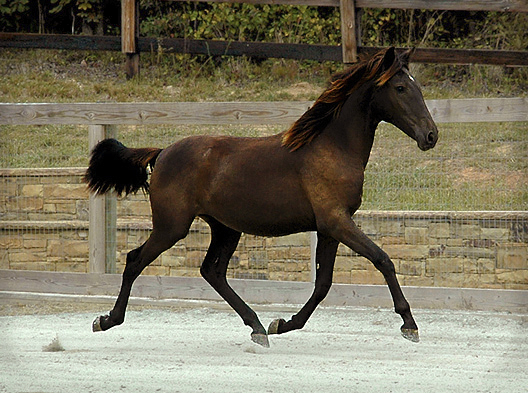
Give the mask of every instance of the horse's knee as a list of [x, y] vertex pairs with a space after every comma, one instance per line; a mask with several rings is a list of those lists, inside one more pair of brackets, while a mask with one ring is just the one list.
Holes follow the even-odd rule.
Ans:
[[395, 268], [394, 264], [388, 255], [384, 252], [382, 252], [377, 258], [372, 261], [374, 265], [384, 276], [391, 275], [395, 274]]

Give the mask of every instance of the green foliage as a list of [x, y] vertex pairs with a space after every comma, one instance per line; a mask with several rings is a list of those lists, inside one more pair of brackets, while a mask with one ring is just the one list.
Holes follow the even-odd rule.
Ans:
[[3, 25], [7, 29], [17, 29], [20, 24], [21, 16], [29, 10], [29, 0], [0, 0], [0, 26]]
[[169, 3], [164, 9], [162, 13], [156, 12], [149, 13], [148, 9], [142, 10], [147, 16], [142, 18], [140, 29], [143, 35], [161, 37], [172, 37], [196, 39], [218, 39], [244, 41], [300, 42], [314, 44], [323, 44], [338, 45], [340, 40], [340, 22], [338, 9], [331, 8], [300, 6], [240, 4], [220, 3], [208, 4], [186, 3]]
[[99, 23], [103, 21], [104, 15], [104, 0], [49, 0], [53, 8], [49, 9], [50, 14], [58, 14], [70, 8], [70, 13], [76, 17], [80, 18], [85, 23]]
[[[279, 5], [263, 5], [219, 3], [192, 3], [168, 2], [157, 0], [143, 0], [141, 4], [141, 33], [146, 36], [186, 38], [193, 39], [216, 39], [244, 41], [259, 41], [339, 45], [341, 41], [339, 8]], [[523, 13], [478, 12], [417, 10], [380, 9], [366, 8], [361, 10], [362, 45], [371, 46], [422, 46], [453, 48], [463, 48], [513, 49], [522, 50], [528, 48], [528, 36], [524, 33], [528, 24], [528, 15]]]
[[424, 47], [500, 49], [523, 50], [528, 49], [528, 37], [525, 33], [528, 22], [528, 15], [524, 13], [516, 13], [448, 11], [408, 10], [374, 9], [363, 9], [361, 21], [363, 45], [381, 46], [394, 45]]
[[72, 10], [72, 13], [87, 22], [100, 22], [103, 17], [102, 8], [103, 10], [103, 0], [50, 0], [51, 4], [55, 7], [48, 11], [53, 14], [59, 13], [69, 6]]
[[0, 0], [0, 30], [7, 31], [34, 33], [75, 33], [86, 32], [86, 26], [107, 24], [107, 31], [116, 32], [115, 27], [119, 25], [120, 5], [119, 0], [40, 0], [36, 1], [24, 0]]
[[29, 8], [28, 4], [30, 0], [0, 0], [0, 13], [8, 15], [11, 15], [17, 13], [21, 13], [27, 11]]

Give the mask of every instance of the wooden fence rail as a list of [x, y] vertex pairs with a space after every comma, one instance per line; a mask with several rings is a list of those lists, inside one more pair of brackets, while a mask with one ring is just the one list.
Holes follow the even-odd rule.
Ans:
[[[162, 50], [166, 53], [183, 53], [197, 55], [220, 56], [247, 56], [259, 58], [280, 58], [301, 60], [334, 61], [338, 62], [343, 60], [342, 46], [256, 42], [239, 42], [204, 40], [195, 40], [172, 38], [140, 37], [137, 41], [137, 50], [144, 53], [155, 52]], [[117, 51], [121, 50], [121, 38], [109, 36], [91, 36], [47, 34], [0, 33], [0, 47], [8, 48], [82, 50], [92, 50]], [[468, 49], [417, 48], [411, 62], [420, 63], [465, 64], [480, 64], [510, 66], [528, 66], [528, 51]], [[357, 53], [369, 56], [379, 51], [382, 47], [373, 47], [357, 46]]]
[[[96, 302], [113, 304], [117, 288], [121, 283], [121, 276], [116, 274], [70, 273], [35, 271], [0, 270], [0, 302], [7, 302], [11, 300], [35, 300], [47, 299], [54, 301]], [[414, 287], [406, 286], [404, 290], [407, 298], [416, 309], [462, 309], [519, 313], [528, 313], [528, 290], [499, 290], [464, 288]], [[219, 296], [202, 278], [184, 277], [150, 276], [142, 275], [135, 281], [129, 304], [142, 305], [156, 304], [181, 306], [181, 300], [221, 301]], [[313, 284], [305, 282], [229, 279], [230, 284], [241, 297], [251, 304], [303, 304], [313, 291]], [[387, 287], [382, 285], [333, 284], [332, 289], [322, 304], [326, 306], [354, 306], [391, 308], [393, 306]]]
[[[288, 125], [298, 119], [310, 106], [312, 102], [303, 101], [299, 102], [192, 102], [148, 103], [24, 103], [20, 104], [0, 103], [0, 124], [26, 125], [69, 124], [103, 125], [198, 124], [279, 124]], [[426, 103], [435, 121], [439, 123], [528, 121], [528, 97], [516, 98], [486, 98], [427, 100]]]

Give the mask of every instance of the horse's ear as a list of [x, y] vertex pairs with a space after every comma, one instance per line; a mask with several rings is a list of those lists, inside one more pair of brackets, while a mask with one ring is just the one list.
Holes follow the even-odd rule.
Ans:
[[382, 68], [384, 71], [389, 69], [394, 63], [396, 57], [395, 48], [393, 47], [389, 47], [385, 52], [383, 57], [382, 64]]
[[400, 57], [400, 61], [404, 67], [408, 67], [409, 62], [411, 57], [412, 57], [415, 52], [416, 48], [414, 47], [411, 48], [401, 53]]

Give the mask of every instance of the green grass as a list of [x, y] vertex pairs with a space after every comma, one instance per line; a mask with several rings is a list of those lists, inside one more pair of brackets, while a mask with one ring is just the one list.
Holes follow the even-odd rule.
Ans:
[[69, 125], [21, 126], [0, 125], [0, 167], [7, 168], [56, 167], [83, 166], [88, 164], [88, 127]]
[[[322, 63], [272, 59], [258, 62], [245, 58], [224, 57], [219, 59], [173, 54], [167, 54], [162, 57], [148, 53], [141, 55], [141, 77], [126, 81], [123, 69], [123, 55], [118, 53], [79, 51], [27, 50], [1, 50], [0, 55], [0, 102], [130, 102], [153, 101], [238, 101], [314, 100], [325, 87], [331, 74], [343, 68], [342, 64], [331, 62]], [[528, 67], [509, 68], [486, 66], [450, 66], [422, 64], [411, 64], [411, 70], [423, 86], [425, 98], [453, 98], [526, 96], [528, 89]]]
[[380, 201], [385, 208], [395, 210], [526, 210], [528, 206], [528, 123], [466, 123], [464, 124], [440, 124], [440, 140], [435, 148], [426, 152], [419, 151], [414, 142], [394, 127], [386, 124], [380, 126], [377, 133], [373, 150], [366, 174], [363, 209], [380, 209]]
[[[35, 51], [11, 51], [5, 50], [0, 53], [0, 102], [99, 102], [112, 101], [116, 102], [167, 101], [236, 101], [244, 100], [259, 101], [295, 99], [315, 99], [326, 84], [329, 76], [340, 67], [334, 63], [320, 64], [306, 62], [302, 65], [295, 61], [270, 60], [257, 63], [245, 58], [224, 58], [219, 66], [214, 60], [178, 55], [169, 55], [161, 64], [148, 54], [142, 56], [140, 77], [126, 81], [122, 65], [124, 60], [121, 54], [39, 50]], [[313, 89], [303, 89], [301, 94], [292, 91], [292, 86], [298, 83], [309, 84]]]
[[[59, 51], [0, 51], [0, 102], [56, 102], [266, 101], [314, 100], [325, 87], [330, 74], [341, 68], [341, 64], [272, 60], [254, 62], [244, 58], [200, 59], [179, 55], [169, 55], [161, 59], [155, 55], [143, 54], [141, 77], [130, 81], [124, 79], [121, 54]], [[440, 124], [440, 139], [436, 148], [427, 152], [420, 151], [414, 142], [394, 127], [384, 124], [379, 127], [370, 161], [367, 167], [363, 209], [424, 210], [526, 210], [528, 206], [528, 123], [468, 123], [468, 124]], [[51, 167], [86, 166], [88, 162], [87, 126], [18, 126], [2, 125], [0, 129], [0, 167]], [[425, 98], [448, 98], [500, 96], [525, 96], [528, 89], [528, 71], [523, 68], [507, 71], [499, 67], [447, 67], [419, 65], [412, 70], [424, 87]], [[119, 139], [129, 146], [155, 146], [164, 147], [185, 136], [204, 133], [249, 136], [269, 135], [281, 131], [282, 127], [262, 126], [179, 126], [125, 127], [118, 127]]]

